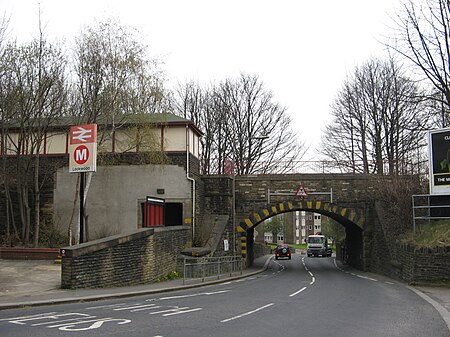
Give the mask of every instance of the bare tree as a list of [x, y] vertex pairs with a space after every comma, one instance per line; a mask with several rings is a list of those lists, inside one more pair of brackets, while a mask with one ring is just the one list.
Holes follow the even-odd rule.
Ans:
[[424, 133], [428, 129], [431, 120], [424, 103], [424, 95], [420, 90], [417, 84], [405, 75], [392, 59], [388, 61], [373, 59], [356, 69], [353, 75], [346, 80], [332, 107], [332, 120], [326, 127], [326, 131], [322, 139], [322, 152], [330, 158], [344, 165], [352, 167], [355, 172], [386, 174], [403, 174], [407, 168], [406, 164], [417, 164], [417, 154], [420, 149]]
[[[76, 123], [97, 123], [99, 127], [98, 142], [100, 153], [99, 159], [103, 164], [107, 164], [107, 156], [102, 156], [102, 146], [113, 140], [115, 131], [123, 127], [126, 122], [131, 141], [127, 143], [128, 150], [136, 152], [140, 149], [156, 149], [148, 143], [152, 143], [147, 136], [152, 132], [146, 132], [142, 122], [146, 120], [145, 114], [162, 112], [164, 107], [163, 75], [158, 66], [158, 61], [149, 57], [147, 53], [147, 47], [141, 43], [135, 31], [113, 20], [109, 20], [85, 27], [76, 41], [75, 54], [75, 72], [76, 81], [73, 94], [72, 114], [77, 117]], [[92, 174], [88, 174], [85, 195], [87, 194]], [[130, 128], [130, 119], [135, 123], [135, 128]], [[146, 151], [149, 156], [158, 151]], [[158, 160], [163, 157], [157, 153]]]
[[172, 107], [176, 114], [191, 120], [201, 129], [204, 134], [200, 139], [200, 145], [201, 149], [200, 153], [201, 169], [201, 174], [210, 174], [217, 171], [218, 167], [213, 166], [215, 162], [214, 157], [221, 152], [217, 150], [216, 146], [221, 143], [214, 140], [221, 139], [224, 132], [223, 127], [223, 119], [220, 115], [220, 110], [217, 106], [217, 98], [214, 94], [214, 88], [203, 88], [198, 84], [192, 81], [183, 84], [179, 84], [178, 88], [176, 89], [172, 98]]
[[[8, 132], [6, 123], [9, 122], [12, 117], [6, 107], [7, 105], [4, 81], [0, 80], [0, 111], [1, 135], [1, 146], [0, 153], [2, 157], [1, 184], [3, 188], [3, 193], [5, 202], [4, 206], [6, 227], [6, 241], [9, 245], [13, 239], [16, 240], [20, 237], [15, 223], [12, 201], [11, 203], [10, 186], [10, 180], [8, 176], [6, 155], [7, 149], [6, 139]], [[4, 15], [0, 20], [0, 55], [4, 53], [5, 44], [7, 40], [6, 36], [9, 24], [9, 20]], [[4, 64], [0, 62], [0, 79], [4, 76], [7, 70]]]
[[39, 180], [39, 159], [48, 127], [57, 115], [61, 115], [64, 93], [64, 68], [65, 60], [59, 48], [48, 44], [42, 38], [20, 46], [13, 43], [8, 44], [2, 53], [0, 69], [2, 70], [1, 85], [2, 118], [5, 122], [5, 129], [16, 129], [17, 138], [11, 138], [9, 131], [4, 132], [4, 139], [8, 145], [4, 150], [14, 154], [16, 158], [15, 179], [19, 202], [19, 212], [21, 223], [21, 240], [26, 244], [30, 242], [31, 228], [31, 208], [30, 201], [34, 199], [34, 245], [37, 246], [39, 237], [40, 205], [39, 195], [42, 184]]
[[197, 123], [205, 134], [202, 140], [202, 165], [205, 173], [223, 174], [226, 161], [232, 161], [238, 174], [285, 172], [289, 169], [291, 163], [300, 159], [305, 150], [302, 144], [298, 142], [291, 126], [291, 120], [287, 113], [286, 109], [274, 101], [272, 93], [266, 89], [257, 76], [242, 74], [238, 79], [227, 79], [209, 89], [202, 89], [190, 83], [183, 87], [179, 91], [174, 105], [178, 114], [183, 115]]
[[431, 98], [443, 104], [444, 105], [437, 104], [438, 111], [442, 111], [444, 107], [447, 114], [450, 107], [450, 2], [447, 0], [424, 0], [420, 1], [412, 0], [408, 0], [403, 3], [402, 9], [397, 15], [395, 20], [396, 28], [396, 33], [393, 41], [386, 43], [390, 48], [401, 55], [412, 63], [423, 77], [424, 74], [434, 89]]

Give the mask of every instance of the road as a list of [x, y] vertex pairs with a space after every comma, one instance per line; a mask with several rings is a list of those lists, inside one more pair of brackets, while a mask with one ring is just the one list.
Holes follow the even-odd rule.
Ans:
[[291, 260], [272, 260], [266, 272], [242, 279], [211, 286], [175, 292], [102, 301], [0, 311], [0, 337], [17, 336], [74, 336], [203, 337], [210, 336], [219, 337], [242, 336], [269, 337], [330, 336], [336, 337], [401, 336], [449, 336], [449, 330], [438, 312], [429, 304], [403, 285], [381, 277], [363, 274], [339, 267], [333, 258], [309, 258], [295, 254]]

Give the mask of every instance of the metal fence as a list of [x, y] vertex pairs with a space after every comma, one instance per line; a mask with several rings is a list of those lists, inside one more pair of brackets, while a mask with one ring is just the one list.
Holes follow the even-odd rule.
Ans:
[[443, 201], [432, 201], [433, 196], [435, 198], [440, 196], [426, 194], [422, 195], [412, 195], [413, 217], [413, 229], [416, 233], [416, 229], [422, 224], [429, 224], [431, 221], [448, 220], [450, 219], [450, 205], [448, 201], [444, 199]]
[[203, 257], [199, 258], [185, 257], [183, 261], [183, 284], [189, 281], [198, 280], [204, 281], [210, 279], [220, 279], [220, 277], [225, 275], [229, 276], [238, 275], [238, 274], [242, 275], [245, 260], [240, 256], [227, 256], [225, 257]]

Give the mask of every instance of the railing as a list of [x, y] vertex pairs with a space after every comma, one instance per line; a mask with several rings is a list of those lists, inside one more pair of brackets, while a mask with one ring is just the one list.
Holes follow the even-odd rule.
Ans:
[[273, 168], [274, 173], [317, 173], [321, 174], [342, 173], [364, 173], [375, 174], [378, 170], [382, 170], [383, 174], [389, 174], [390, 170], [395, 170], [391, 173], [400, 174], [415, 174], [421, 171], [421, 168], [416, 164], [400, 162], [394, 162], [384, 161], [381, 163], [371, 161], [367, 162], [367, 166], [365, 166], [363, 161], [337, 161], [321, 160], [319, 161], [290, 161], [285, 163], [281, 162]]
[[413, 217], [413, 229], [415, 233], [419, 221], [424, 221], [428, 224], [430, 221], [441, 220], [445, 220], [450, 219], [450, 205], [448, 201], [440, 202], [432, 201], [432, 197], [440, 197], [435, 195], [425, 195], [412, 195]]
[[242, 275], [245, 260], [240, 256], [227, 256], [225, 257], [205, 257], [199, 258], [185, 257], [183, 263], [183, 286], [187, 281], [200, 280], [203, 282], [208, 279], [220, 279], [220, 277], [225, 275], [229, 276], [238, 275], [238, 274]]
[[[293, 160], [283, 160], [272, 164], [267, 167], [264, 165], [256, 165], [252, 171], [253, 174], [329, 174], [336, 173], [341, 174], [345, 173], [350, 174], [364, 173], [369, 174], [375, 174], [381, 170], [385, 175], [394, 174], [398, 175], [425, 174], [428, 172], [427, 162], [414, 163], [410, 162], [401, 162], [397, 161], [393, 162], [387, 161], [380, 163], [369, 161], [364, 165], [363, 161], [344, 161], [322, 160], [313, 161]], [[225, 170], [216, 160], [212, 159], [208, 166], [210, 169], [204, 174], [233, 174]]]

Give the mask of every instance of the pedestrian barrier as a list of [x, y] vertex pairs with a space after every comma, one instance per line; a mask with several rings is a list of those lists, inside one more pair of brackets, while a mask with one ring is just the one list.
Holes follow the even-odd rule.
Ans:
[[225, 276], [242, 275], [245, 261], [241, 256], [226, 256], [224, 257], [202, 257], [198, 258], [190, 257], [185, 257], [183, 260], [183, 285], [189, 281], [200, 280], [203, 282], [209, 279], [220, 279], [221, 276]]

